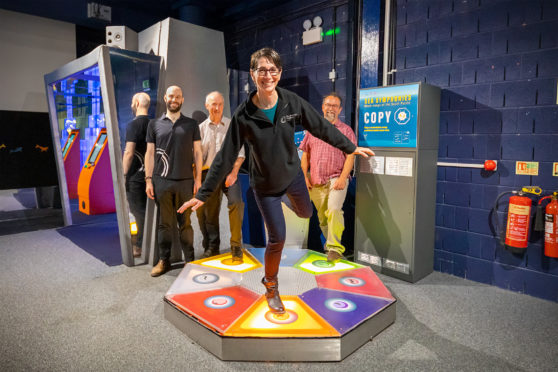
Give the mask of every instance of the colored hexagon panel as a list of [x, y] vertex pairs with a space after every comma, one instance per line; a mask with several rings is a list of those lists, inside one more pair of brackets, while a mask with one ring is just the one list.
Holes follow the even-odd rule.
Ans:
[[[282, 258], [281, 256], [280, 266], [292, 266], [296, 264], [303, 256], [307, 254], [308, 250], [306, 249], [295, 249], [289, 248], [291, 249], [285, 247], [282, 252]], [[264, 257], [266, 248], [248, 248], [248, 250], [260, 263], [264, 264]]]
[[195, 317], [207, 326], [221, 333], [222, 333], [261, 297], [261, 296], [241, 286], [236, 286], [208, 291], [183, 294], [178, 294], [167, 296], [167, 299], [173, 303], [179, 308]]
[[380, 311], [395, 301], [386, 299], [360, 295], [321, 288], [315, 288], [301, 295], [300, 298], [320, 315], [324, 319], [336, 329], [339, 333], [343, 334]]
[[308, 251], [307, 255], [302, 258], [293, 266], [313, 274], [322, 274], [340, 271], [353, 269], [363, 267], [363, 266], [345, 260], [341, 260], [335, 263], [327, 261], [326, 255], [312, 251]]
[[167, 296], [172, 294], [187, 293], [211, 290], [239, 285], [242, 280], [242, 275], [239, 273], [221, 270], [213, 268], [190, 263], [183, 269], [176, 279], [167, 293]]
[[263, 295], [258, 302], [248, 311], [243, 314], [225, 333], [225, 336], [242, 337], [302, 337], [306, 338], [319, 337], [340, 337], [339, 333], [304, 302], [295, 296], [280, 296], [286, 309], [286, 313], [282, 315], [277, 315], [270, 312], [265, 298]]
[[201, 260], [193, 261], [192, 263], [208, 267], [241, 273], [249, 271], [262, 266], [262, 264], [246, 250], [243, 250], [244, 253], [243, 262], [239, 263], [233, 261], [231, 252], [207, 258]]
[[319, 275], [316, 276], [318, 287], [342, 291], [359, 294], [379, 297], [394, 300], [394, 299], [390, 292], [385, 286], [374, 272], [368, 267], [363, 267], [357, 269], [340, 272], [331, 273]]

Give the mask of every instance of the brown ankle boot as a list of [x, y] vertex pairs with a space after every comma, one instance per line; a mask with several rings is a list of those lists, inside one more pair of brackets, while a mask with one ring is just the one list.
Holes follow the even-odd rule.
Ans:
[[262, 279], [262, 283], [266, 288], [266, 294], [265, 294], [268, 304], [268, 306], [271, 312], [277, 314], [285, 314], [285, 309], [280, 297], [278, 289], [278, 281], [276, 278], [272, 280], [266, 280], [264, 276]]
[[160, 259], [158, 263], [151, 271], [151, 276], [153, 277], [157, 277], [169, 271], [170, 267], [170, 262], [167, 260]]
[[233, 246], [231, 248], [232, 258], [233, 262], [243, 262], [243, 252], [241, 247]]

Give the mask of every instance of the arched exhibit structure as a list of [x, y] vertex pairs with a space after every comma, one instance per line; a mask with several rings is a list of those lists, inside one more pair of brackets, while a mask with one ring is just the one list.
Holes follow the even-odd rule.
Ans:
[[378, 277], [370, 268], [345, 260], [334, 263], [328, 262], [324, 254], [305, 249], [284, 249], [279, 272], [280, 293], [287, 312], [281, 316], [270, 312], [264, 295], [265, 289], [260, 282], [264, 274], [263, 264], [265, 248], [250, 248], [245, 250], [244, 261], [239, 264], [233, 261], [230, 253], [219, 255], [188, 263], [165, 295], [164, 317], [192, 339], [222, 360], [267, 361], [340, 361], [363, 345], [395, 321], [395, 299]]
[[[150, 116], [155, 117], [162, 57], [104, 46], [99, 46], [90, 53], [63, 66], [44, 77], [58, 174], [65, 226], [72, 225], [76, 219], [83, 221], [86, 215], [116, 212], [113, 221], [117, 223], [122, 262], [130, 267], [134, 265], [132, 250], [129, 211], [122, 168], [122, 155], [125, 144], [126, 125], [135, 117], [130, 106], [133, 94], [145, 91], [151, 98]], [[79, 201], [69, 201], [78, 197]]]

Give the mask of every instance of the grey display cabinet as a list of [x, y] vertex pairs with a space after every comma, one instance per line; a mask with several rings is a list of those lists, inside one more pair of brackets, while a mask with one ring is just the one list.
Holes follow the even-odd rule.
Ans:
[[411, 282], [416, 282], [433, 271], [437, 162], [439, 126], [440, 88], [421, 83], [364, 89], [359, 92], [359, 106], [358, 139], [359, 145], [371, 148], [377, 156], [366, 159], [359, 159], [357, 166], [356, 210], [355, 223], [355, 258], [359, 263], [371, 265], [376, 271]]

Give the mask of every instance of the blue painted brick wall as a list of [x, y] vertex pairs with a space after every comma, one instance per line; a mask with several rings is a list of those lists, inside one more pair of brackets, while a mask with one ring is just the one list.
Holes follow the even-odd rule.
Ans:
[[[540, 185], [546, 194], [558, 189], [558, 177], [552, 176], [552, 163], [558, 161], [558, 109], [556, 105], [558, 46], [558, 2], [538, 0], [527, 1], [519, 0], [397, 0], [396, 83], [423, 81], [442, 88], [439, 161], [481, 162], [486, 159], [499, 160], [498, 169], [496, 173], [440, 167], [437, 175], [435, 270], [558, 302], [558, 259], [544, 256], [541, 234], [531, 230], [529, 245], [524, 254], [512, 254], [500, 246], [494, 231], [494, 222], [497, 217], [501, 225], [505, 224], [507, 197], [503, 199], [498, 214], [490, 212], [500, 192], [510, 191], [524, 185]], [[539, 176], [527, 176], [514, 174], [516, 161], [539, 161]]]
[[[227, 63], [229, 68], [245, 72], [245, 74], [233, 88], [238, 91], [239, 102], [230, 102], [238, 104], [248, 97], [243, 88], [248, 83], [251, 91], [255, 87], [248, 74], [250, 54], [263, 47], [271, 47], [277, 50], [281, 56], [283, 64], [283, 73], [279, 85], [296, 93], [307, 100], [321, 113], [321, 97], [334, 90], [343, 98], [343, 109], [340, 118], [349, 123], [352, 112], [352, 85], [347, 83], [347, 71], [352, 71], [352, 67], [347, 66], [348, 56], [352, 48], [352, 24], [349, 18], [349, 3], [334, 6], [330, 6], [319, 0], [303, 0], [296, 2], [290, 2], [273, 8], [261, 15], [243, 20], [229, 27], [225, 30]], [[323, 19], [322, 27], [324, 32], [333, 28], [335, 14], [335, 24], [339, 31], [335, 39], [335, 66], [333, 66], [333, 36], [325, 35], [322, 43], [304, 46], [302, 42], [303, 24], [304, 20], [319, 16]], [[329, 72], [335, 67], [337, 79], [334, 84], [329, 78]], [[237, 105], [231, 106], [232, 111]]]

